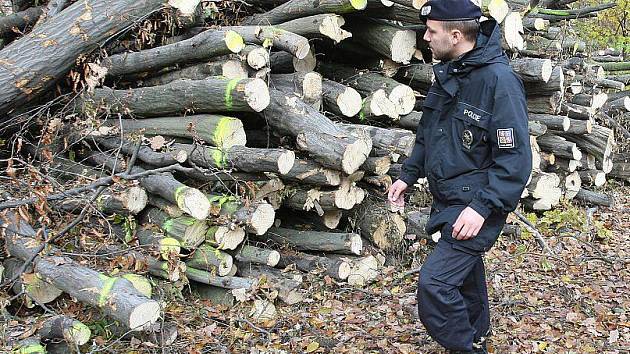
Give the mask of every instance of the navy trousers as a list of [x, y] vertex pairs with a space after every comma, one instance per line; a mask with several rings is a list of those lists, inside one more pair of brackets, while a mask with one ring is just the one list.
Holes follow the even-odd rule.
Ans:
[[445, 348], [450, 350], [473, 351], [473, 343], [487, 334], [490, 325], [489, 308], [484, 265], [481, 253], [444, 240], [440, 240], [434, 250], [427, 258], [421, 269], [419, 277], [417, 296], [419, 315], [421, 321], [432, 338]]

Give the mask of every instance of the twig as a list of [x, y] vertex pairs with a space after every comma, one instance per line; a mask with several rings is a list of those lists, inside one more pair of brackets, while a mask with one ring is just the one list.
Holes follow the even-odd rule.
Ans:
[[[193, 169], [184, 167], [179, 164], [175, 164], [151, 170], [148, 170], [134, 174], [129, 174], [125, 172], [112, 175], [113, 176], [104, 177], [100, 178], [88, 185], [71, 189], [63, 192], [47, 196], [45, 200], [50, 201], [63, 199], [69, 196], [76, 195], [103, 186], [108, 186], [114, 183], [114, 179], [118, 178], [126, 180], [135, 180], [150, 175], [164, 172], [175, 171], [185, 172]], [[27, 199], [0, 203], [0, 211], [9, 208], [14, 208], [19, 206], [32, 204], [39, 200], [39, 198], [31, 198]]]
[[514, 211], [514, 214], [524, 223], [526, 227], [534, 236], [534, 237], [541, 248], [546, 252], [552, 255], [554, 255], [554, 254], [553, 250], [551, 250], [544, 239], [542, 235], [536, 228], [527, 218], [517, 211]]
[[238, 318], [240, 319], [236, 319], [236, 321], [241, 322], [243, 322], [247, 324], [258, 331], [265, 334], [267, 337], [267, 341], [269, 341], [271, 340], [271, 336], [270, 332], [262, 328], [260, 328], [255, 325], [250, 321], [245, 318]]

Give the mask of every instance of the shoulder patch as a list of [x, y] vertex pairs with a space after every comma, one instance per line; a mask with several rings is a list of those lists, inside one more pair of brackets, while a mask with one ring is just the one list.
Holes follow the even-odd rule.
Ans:
[[497, 137], [498, 147], [501, 148], [514, 148], [515, 146], [513, 130], [513, 128], [507, 128], [505, 129], [497, 129]]

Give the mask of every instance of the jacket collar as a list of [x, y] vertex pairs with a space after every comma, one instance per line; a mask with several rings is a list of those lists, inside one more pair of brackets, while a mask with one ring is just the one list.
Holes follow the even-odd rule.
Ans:
[[501, 45], [501, 38], [500, 27], [495, 20], [490, 19], [482, 22], [480, 25], [480, 29], [474, 48], [457, 59], [436, 64], [433, 68], [436, 80], [445, 92], [454, 98], [459, 88], [457, 77], [468, 73], [474, 69], [494, 63], [508, 63], [508, 59], [503, 52]]

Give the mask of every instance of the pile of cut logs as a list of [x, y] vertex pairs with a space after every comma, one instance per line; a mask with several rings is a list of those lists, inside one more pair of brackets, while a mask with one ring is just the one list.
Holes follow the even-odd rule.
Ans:
[[[151, 48], [131, 52], [114, 45], [107, 55], [86, 65], [86, 91], [71, 103], [73, 121], [54, 119], [41, 129], [54, 132], [52, 143], [22, 147], [40, 164], [42, 171], [58, 181], [81, 180], [90, 186], [49, 200], [51, 207], [83, 216], [92, 190], [100, 191], [91, 203], [100, 215], [117, 216], [106, 228], [118, 241], [102, 247], [103, 255], [126, 255], [152, 275], [172, 281], [191, 279], [198, 294], [224, 304], [248, 297], [244, 290], [265, 287], [289, 305], [305, 298], [300, 272], [315, 272], [360, 286], [375, 279], [387, 253], [402, 252], [406, 233], [429, 239], [422, 228], [429, 213], [417, 210], [406, 215], [389, 211], [383, 196], [413, 148], [424, 96], [433, 80], [430, 50], [422, 39], [425, 29], [418, 16], [423, 1], [409, 0], [249, 0], [251, 14], [235, 26], [202, 26], [213, 12], [213, 2], [171, 1], [170, 11], [185, 24], [185, 31]], [[629, 134], [614, 118], [630, 111], [626, 73], [605, 78], [605, 70], [628, 70], [626, 61], [612, 62], [612, 55], [585, 56], [585, 44], [569, 33], [567, 22], [594, 15], [614, 4], [576, 10], [568, 9], [568, 0], [545, 0], [532, 9], [527, 0], [482, 1], [483, 14], [500, 22], [513, 69], [522, 78], [527, 92], [534, 170], [523, 200], [525, 207], [546, 211], [565, 199], [579, 198], [595, 204], [610, 205], [610, 198], [589, 189], [604, 185], [608, 176], [630, 179], [630, 163], [616, 157], [614, 133]], [[129, 29], [133, 18], [141, 18], [162, 7], [162, 1], [89, 0], [70, 4], [53, 1], [46, 7], [15, 8], [16, 14], [0, 19], [5, 38], [14, 37], [15, 31], [36, 22], [30, 33], [7, 44], [0, 52], [0, 61], [15, 68], [0, 75], [0, 121], [10, 127], [24, 123], [24, 108], [50, 93], [52, 85], [74, 68], [75, 61], [115, 33]], [[99, 308], [128, 328], [147, 329], [160, 317], [160, 306], [150, 298], [151, 285], [134, 275], [113, 277], [84, 267], [53, 248], [45, 255], [32, 227], [13, 212], [4, 217], [5, 241], [11, 258], [5, 259], [5, 279], [20, 275], [24, 267], [37, 275], [20, 277], [15, 289], [40, 305], [52, 301], [63, 292]], [[261, 320], [274, 314], [272, 302], [255, 300], [255, 312]], [[140, 246], [146, 251], [126, 250], [128, 245]], [[109, 16], [114, 11], [130, 16]]]

